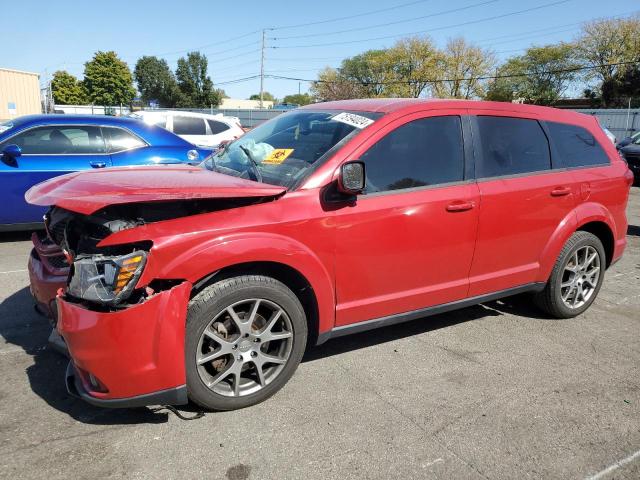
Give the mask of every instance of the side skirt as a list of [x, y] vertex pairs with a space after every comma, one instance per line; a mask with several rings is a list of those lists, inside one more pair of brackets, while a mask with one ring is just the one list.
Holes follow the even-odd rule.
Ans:
[[401, 323], [471, 306], [526, 292], [538, 292], [544, 289], [546, 283], [540, 282], [536, 282], [491, 293], [425, 308], [378, 318], [352, 324], [336, 327], [329, 331], [320, 333], [317, 340], [316, 345], [324, 343], [329, 339]]

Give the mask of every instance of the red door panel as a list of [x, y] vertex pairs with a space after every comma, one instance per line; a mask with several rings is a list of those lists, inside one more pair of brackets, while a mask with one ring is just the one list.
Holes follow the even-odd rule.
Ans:
[[336, 211], [336, 287], [337, 299], [336, 326], [343, 325], [449, 302], [465, 298], [468, 288], [468, 274], [473, 254], [478, 218], [478, 189], [475, 183], [362, 197], [353, 206]]
[[535, 282], [540, 264], [540, 255], [553, 233], [567, 215], [572, 211], [575, 204], [574, 184], [568, 172], [549, 172], [514, 178], [483, 181], [478, 183], [481, 198], [478, 234], [476, 249], [470, 275], [470, 285], [469, 296], [475, 296]]

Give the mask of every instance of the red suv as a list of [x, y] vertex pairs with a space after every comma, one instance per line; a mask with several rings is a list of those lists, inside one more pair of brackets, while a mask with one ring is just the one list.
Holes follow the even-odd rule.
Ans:
[[294, 373], [307, 344], [320, 344], [333, 337], [399, 323], [522, 292], [533, 292], [536, 303], [552, 317], [569, 318], [584, 312], [596, 298], [607, 268], [623, 254], [627, 224], [625, 212], [632, 175], [593, 117], [542, 107], [485, 102], [384, 99], [334, 102], [312, 105], [278, 116], [231, 143], [199, 167], [171, 166], [105, 169], [62, 176], [33, 187], [26, 195], [30, 203], [52, 206], [45, 220], [50, 238], [62, 248], [72, 264], [64, 292], [58, 293], [58, 328], [69, 348], [68, 389], [93, 404], [114, 407], [193, 402], [210, 409], [229, 410], [248, 406], [264, 400], [281, 388]]

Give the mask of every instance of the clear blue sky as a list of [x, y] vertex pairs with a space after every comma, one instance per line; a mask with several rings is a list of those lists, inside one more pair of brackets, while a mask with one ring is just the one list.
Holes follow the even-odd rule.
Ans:
[[[390, 46], [397, 39], [415, 32], [429, 33], [438, 45], [443, 45], [450, 37], [461, 36], [494, 50], [500, 59], [519, 53], [528, 46], [572, 39], [578, 31], [580, 22], [596, 18], [627, 15], [640, 10], [640, 0], [441, 0], [368, 0], [260, 1], [216, 2], [209, 0], [192, 0], [181, 2], [161, 0], [118, 0], [98, 1], [43, 0], [2, 2], [3, 47], [0, 51], [0, 67], [39, 72], [42, 81], [56, 70], [65, 69], [82, 78], [83, 64], [98, 50], [115, 50], [132, 68], [141, 55], [157, 55], [166, 59], [173, 69], [177, 59], [187, 51], [198, 50], [208, 55], [210, 77], [232, 97], [244, 98], [259, 91], [259, 79], [231, 84], [223, 82], [259, 74], [261, 28], [282, 27], [268, 32], [266, 48], [265, 72], [313, 80], [323, 66], [338, 66], [341, 59], [371, 48]], [[307, 82], [266, 79], [264, 88], [279, 97], [309, 88]], [[514, 12], [537, 7], [543, 8], [521, 13]], [[356, 16], [348, 19], [334, 20], [346, 16]]]

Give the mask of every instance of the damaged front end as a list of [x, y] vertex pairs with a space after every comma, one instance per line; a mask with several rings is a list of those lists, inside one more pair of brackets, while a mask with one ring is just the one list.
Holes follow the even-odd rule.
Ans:
[[124, 308], [144, 301], [157, 290], [165, 290], [177, 284], [180, 280], [156, 280], [142, 287], [137, 286], [154, 243], [150, 240], [127, 244], [104, 247], [98, 245], [113, 233], [151, 223], [254, 204], [266, 200], [260, 197], [249, 198], [204, 199], [163, 202], [155, 202], [109, 206], [89, 215], [76, 213], [59, 207], [53, 207], [45, 217], [45, 224], [49, 237], [59, 246], [71, 265], [65, 295], [68, 300], [86, 304], [88, 308], [113, 309]]

